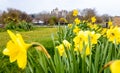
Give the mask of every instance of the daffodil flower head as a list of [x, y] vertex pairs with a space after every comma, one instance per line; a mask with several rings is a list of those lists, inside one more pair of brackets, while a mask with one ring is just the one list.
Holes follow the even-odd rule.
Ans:
[[109, 30], [108, 28], [107, 35], [108, 40], [114, 43], [118, 44], [120, 33], [120, 28], [116, 27], [113, 28], [112, 26]]
[[72, 28], [72, 24], [68, 24], [68, 27], [71, 28]]
[[102, 28], [101, 35], [106, 36], [107, 30], [107, 28]]
[[[75, 37], [73, 40], [75, 48], [74, 49], [75, 51], [79, 51], [82, 52], [84, 47], [83, 44], [83, 42], [86, 46], [86, 56], [90, 54], [91, 54], [89, 46], [89, 44], [91, 41], [91, 45], [96, 44], [97, 44], [98, 40], [99, 39], [101, 35], [97, 33], [96, 34], [93, 30], [92, 32], [90, 31], [81, 31], [83, 30], [79, 31], [79, 32]], [[89, 42], [88, 37], [90, 37], [90, 41], [90, 42]]]
[[75, 29], [74, 27], [73, 31], [76, 35], [80, 30], [81, 29], [77, 26], [75, 26]]
[[95, 23], [96, 21], [96, 20], [95, 16], [91, 18], [92, 23]]
[[90, 24], [92, 23], [87, 23], [87, 26], [91, 28], [92, 29], [94, 25]]
[[93, 29], [97, 30], [99, 28], [96, 23], [95, 25], [94, 23], [93, 28]]
[[63, 56], [65, 52], [64, 46], [65, 45], [61, 44], [58, 46], [55, 47], [59, 50], [58, 51], [60, 56]]
[[76, 18], [74, 21], [76, 25], [80, 24], [80, 19]]
[[33, 45], [29, 44], [26, 44], [23, 39], [21, 35], [20, 34], [16, 34], [16, 35], [9, 30], [7, 30], [8, 33], [12, 40], [8, 41], [7, 46], [3, 51], [4, 56], [5, 55], [8, 55], [10, 58], [10, 62], [18, 61], [17, 62], [18, 66], [23, 69], [26, 67], [27, 61], [27, 49], [31, 46]]
[[111, 73], [120, 73], [120, 60], [117, 60], [113, 62], [110, 66]]
[[78, 14], [78, 10], [74, 9], [73, 12], [73, 16], [77, 16]]
[[109, 20], [108, 23], [108, 24], [110, 28], [113, 24], [111, 20]]
[[97, 44], [98, 41], [97, 41], [100, 37], [101, 35], [97, 33], [97, 35], [93, 30], [90, 34], [90, 40], [92, 44]]
[[66, 48], [67, 46], [67, 49], [70, 49], [71, 44], [66, 40], [63, 40], [63, 43]]

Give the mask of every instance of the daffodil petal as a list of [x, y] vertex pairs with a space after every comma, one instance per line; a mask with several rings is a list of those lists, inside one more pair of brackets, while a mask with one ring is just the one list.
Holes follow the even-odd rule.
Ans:
[[7, 44], [7, 49], [9, 50], [10, 54], [17, 53], [17, 51], [20, 51], [18, 49], [20, 48], [18, 47], [11, 41], [10, 40]]
[[17, 63], [20, 68], [24, 69], [26, 67], [27, 61], [27, 55], [26, 51], [23, 51], [22, 53], [21, 51], [17, 57]]
[[11, 41], [10, 40], [7, 44], [7, 48], [9, 52], [10, 58], [10, 62], [14, 62], [17, 58], [18, 53], [19, 51], [17, 46], [15, 46], [15, 44]]
[[120, 60], [117, 60], [113, 62], [110, 66], [111, 73], [120, 73]]
[[16, 34], [17, 38], [17, 45], [22, 48], [20, 49], [24, 49], [23, 48], [27, 50], [32, 44], [26, 44], [23, 39], [21, 35], [20, 34]]
[[11, 55], [10, 57], [10, 61], [11, 63], [17, 60], [17, 55]]
[[6, 47], [3, 51], [4, 56], [5, 55], [9, 55], [10, 54], [8, 49]]
[[16, 34], [17, 38], [19, 38], [21, 44], [24, 45], [25, 43], [21, 35], [20, 34]]
[[17, 38], [15, 34], [14, 36], [14, 32], [13, 34], [10, 30], [7, 30], [8, 34], [9, 34], [11, 39], [12, 39], [12, 41], [16, 43], [16, 38]]
[[90, 50], [89, 45], [86, 49], [86, 55], [90, 55]]

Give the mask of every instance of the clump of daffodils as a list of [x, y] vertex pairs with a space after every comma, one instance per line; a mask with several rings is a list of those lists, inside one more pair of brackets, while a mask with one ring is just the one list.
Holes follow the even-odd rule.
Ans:
[[[86, 55], [89, 55], [90, 53], [90, 45], [92, 45], [97, 44], [97, 40], [99, 39], [101, 35], [97, 33], [96, 33], [93, 31], [79, 31], [79, 32], [75, 38], [73, 39], [75, 48], [74, 49], [75, 51], [79, 51], [82, 52], [83, 50], [84, 45], [82, 44], [85, 44], [87, 46], [86, 51]], [[90, 39], [89, 40], [89, 38], [90, 38]], [[90, 43], [91, 41], [91, 44]]]
[[59, 50], [58, 51], [60, 56], [63, 56], [65, 53], [65, 48], [70, 49], [71, 45], [67, 40], [63, 40], [62, 44], [61, 44], [55, 47]]
[[[39, 67], [38, 70], [36, 67], [36, 71], [37, 70], [40, 72], [46, 72], [55, 73], [59, 72], [62, 73], [66, 72], [68, 73], [72, 72], [73, 73], [75, 70], [75, 73], [103, 73], [109, 73], [109, 70], [103, 71], [105, 68], [110, 67], [110, 69], [111, 73], [120, 73], [120, 60], [117, 60], [114, 59], [119, 58], [120, 58], [120, 27], [114, 26], [116, 27], [113, 26], [112, 21], [109, 20], [108, 25], [110, 27], [106, 28], [103, 28], [100, 26], [96, 24], [96, 17], [94, 16], [92, 17], [90, 22], [89, 22], [86, 20], [81, 20], [77, 17], [79, 12], [75, 9], [73, 12], [73, 16], [76, 17], [73, 22], [73, 23], [67, 25], [69, 26], [64, 29], [61, 29], [58, 34], [59, 41], [60, 43], [56, 45], [56, 42], [55, 45], [55, 50], [58, 50], [56, 51], [52, 59], [51, 57], [47, 51], [41, 44], [37, 43], [33, 43], [29, 44], [25, 43], [21, 35], [19, 34], [15, 34], [9, 30], [7, 31], [10, 36], [11, 40], [8, 41], [7, 44], [6, 48], [3, 50], [3, 54], [9, 56], [10, 61], [11, 63], [17, 61], [18, 66], [22, 69], [26, 69], [25, 68], [27, 64], [27, 54], [28, 48], [30, 48], [32, 46], [43, 52], [39, 54], [40, 58], [39, 62], [35, 61], [39, 64], [37, 67]], [[33, 71], [35, 70], [34, 68], [36, 65], [33, 64]], [[30, 68], [32, 72], [32, 67], [30, 67]], [[106, 64], [104, 67], [102, 66], [105, 64]], [[116, 61], [110, 61], [113, 60], [114, 60]], [[41, 69], [39, 69], [39, 68], [43, 68]], [[98, 42], [99, 40], [99, 44]]]
[[114, 43], [119, 44], [120, 42], [120, 28], [116, 26], [117, 27], [111, 27], [111, 28], [107, 30], [107, 34], [106, 34], [109, 41]]

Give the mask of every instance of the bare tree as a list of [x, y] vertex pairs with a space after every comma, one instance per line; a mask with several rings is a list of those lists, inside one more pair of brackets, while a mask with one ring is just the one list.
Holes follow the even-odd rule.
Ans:
[[87, 8], [85, 9], [83, 9], [80, 13], [83, 17], [84, 20], [86, 20], [90, 21], [91, 17], [96, 16], [97, 16], [96, 11], [95, 9]]

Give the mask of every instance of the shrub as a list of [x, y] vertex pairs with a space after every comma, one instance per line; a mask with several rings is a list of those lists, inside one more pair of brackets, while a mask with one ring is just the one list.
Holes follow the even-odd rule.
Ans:
[[49, 20], [49, 25], [51, 26], [55, 25], [55, 21], [52, 19]]
[[24, 21], [20, 22], [19, 21], [18, 28], [20, 29], [27, 30], [31, 30], [33, 28], [31, 23], [28, 23]]
[[55, 16], [51, 17], [48, 21], [48, 24], [53, 26], [53, 25], [57, 24], [58, 21], [56, 17]]
[[32, 29], [33, 28], [31, 23], [28, 23], [24, 21], [17, 23], [16, 23], [13, 21], [9, 22], [7, 25], [6, 23], [5, 29], [7, 30], [8, 29], [20, 31], [23, 30], [27, 31]]
[[14, 9], [10, 8], [8, 9], [6, 10], [8, 11], [4, 11], [0, 18], [0, 23], [5, 24], [6, 24], [11, 21], [15, 20], [15, 22], [23, 21], [23, 20], [27, 22], [31, 22], [32, 20], [32, 18], [27, 14], [26, 13], [19, 10]]
[[12, 21], [9, 22], [9, 23], [5, 25], [5, 29], [10, 29], [15, 30], [17, 28], [16, 24]]
[[59, 21], [61, 24], [65, 24], [69, 22], [64, 18], [60, 18]]

